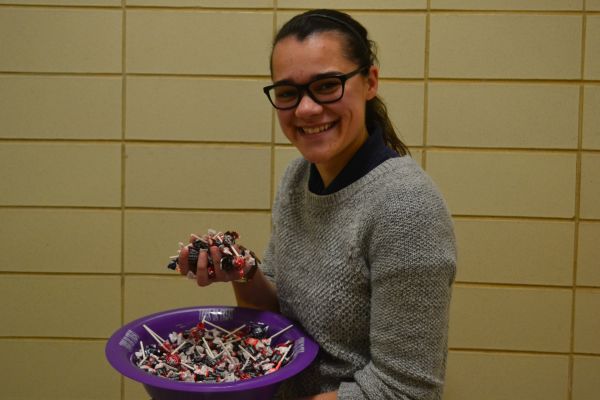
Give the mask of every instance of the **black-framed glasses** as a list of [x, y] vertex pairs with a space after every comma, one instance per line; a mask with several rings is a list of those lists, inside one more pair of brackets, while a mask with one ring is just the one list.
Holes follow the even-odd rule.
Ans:
[[343, 97], [345, 88], [346, 81], [370, 66], [363, 66], [346, 74], [337, 74], [322, 76], [316, 78], [305, 84], [295, 84], [282, 82], [267, 86], [262, 89], [271, 103], [276, 109], [283, 110], [288, 110], [296, 107], [300, 102], [305, 94], [308, 94], [311, 99], [319, 104], [326, 104], [338, 101]]

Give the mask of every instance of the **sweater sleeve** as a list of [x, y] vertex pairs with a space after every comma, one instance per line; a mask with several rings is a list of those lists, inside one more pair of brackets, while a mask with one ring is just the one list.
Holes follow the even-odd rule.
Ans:
[[267, 280], [275, 286], [275, 279], [276, 273], [272, 259], [273, 258], [274, 236], [272, 233], [268, 243], [263, 256], [263, 261], [260, 265], [260, 269]]
[[263, 261], [260, 266], [260, 268], [264, 275], [272, 284], [276, 286], [276, 267], [273, 261], [275, 257], [274, 253], [275, 245], [277, 224], [280, 217], [280, 211], [282, 203], [287, 204], [290, 190], [290, 182], [294, 181], [294, 176], [300, 174], [299, 167], [304, 166], [305, 170], [309, 166], [302, 158], [298, 158], [289, 163], [284, 172], [283, 177], [278, 187], [272, 207], [272, 219], [270, 239], [263, 255]]
[[372, 218], [372, 232], [367, 233], [367, 239], [371, 280], [370, 361], [365, 367], [354, 374], [354, 381], [341, 383], [338, 393], [338, 399], [411, 399], [438, 399], [444, 379], [447, 351], [448, 316], [452, 282], [455, 274], [455, 245], [452, 223], [442, 198], [433, 186], [426, 185], [410, 192], [394, 193], [379, 207], [379, 211]]

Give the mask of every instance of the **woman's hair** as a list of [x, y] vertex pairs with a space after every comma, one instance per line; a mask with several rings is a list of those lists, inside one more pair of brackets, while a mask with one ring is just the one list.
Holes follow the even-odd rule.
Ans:
[[[345, 56], [360, 66], [370, 66], [378, 63], [376, 55], [376, 44], [368, 38], [368, 32], [363, 26], [349, 15], [340, 11], [325, 9], [316, 9], [297, 15], [282, 26], [275, 37], [273, 43], [273, 49], [278, 42], [287, 37], [292, 36], [302, 41], [311, 35], [323, 32], [335, 32], [341, 34], [346, 42], [344, 49]], [[368, 124], [375, 123], [382, 128], [384, 141], [388, 147], [392, 148], [401, 155], [409, 154], [409, 150], [399, 138], [388, 115], [386, 104], [377, 96], [366, 102], [366, 120]], [[366, 67], [361, 74], [368, 75], [369, 71]]]

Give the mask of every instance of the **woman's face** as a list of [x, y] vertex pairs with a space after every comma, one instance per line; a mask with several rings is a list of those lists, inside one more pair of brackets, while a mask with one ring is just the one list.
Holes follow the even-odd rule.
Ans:
[[[368, 76], [357, 74], [346, 81], [344, 95], [338, 102], [327, 104], [318, 104], [309, 96], [305, 94], [296, 108], [288, 110], [277, 110], [279, 121], [285, 135], [309, 162], [315, 163], [326, 185], [337, 175], [368, 137], [365, 121], [365, 107], [366, 101], [376, 96], [378, 80], [378, 70], [374, 66], [370, 68]], [[303, 42], [292, 36], [283, 39], [275, 45], [272, 57], [272, 78], [275, 83], [285, 80], [295, 84], [305, 84], [318, 75], [331, 73], [338, 74], [346, 74], [360, 67], [345, 57], [342, 50], [343, 40], [339, 34], [332, 32], [325, 32], [308, 36]]]

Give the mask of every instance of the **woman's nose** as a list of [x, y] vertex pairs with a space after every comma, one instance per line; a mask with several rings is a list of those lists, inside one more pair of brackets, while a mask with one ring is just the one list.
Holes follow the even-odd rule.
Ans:
[[320, 113], [322, 110], [322, 106], [316, 102], [305, 92], [296, 108], [295, 113], [297, 117], [303, 117]]

